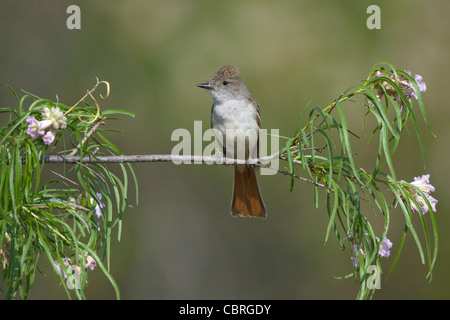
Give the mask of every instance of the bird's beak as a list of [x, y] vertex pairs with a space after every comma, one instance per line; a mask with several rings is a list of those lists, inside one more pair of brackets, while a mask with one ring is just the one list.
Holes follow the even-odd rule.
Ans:
[[213, 89], [213, 85], [212, 87], [209, 83], [199, 83], [201, 84], [196, 84], [198, 85], [196, 86], [204, 89], [211, 90]]

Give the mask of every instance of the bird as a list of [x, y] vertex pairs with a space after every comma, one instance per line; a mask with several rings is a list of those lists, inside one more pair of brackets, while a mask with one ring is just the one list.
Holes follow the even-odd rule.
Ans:
[[[209, 82], [196, 84], [200, 88], [208, 90], [212, 97], [213, 103], [211, 114], [211, 126], [214, 131], [216, 139], [227, 158], [240, 159], [258, 158], [259, 131], [261, 127], [261, 108], [257, 100], [252, 97], [243, 80], [237, 67], [233, 65], [226, 65], [221, 67], [214, 73]], [[256, 167], [244, 164], [234, 164], [234, 179], [231, 206], [231, 216], [267, 218], [267, 211], [259, 187], [256, 175]]]

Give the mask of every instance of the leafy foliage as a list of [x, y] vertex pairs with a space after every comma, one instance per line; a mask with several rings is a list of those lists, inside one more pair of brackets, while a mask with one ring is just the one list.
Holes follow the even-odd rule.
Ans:
[[[374, 265], [381, 270], [380, 257], [380, 247], [391, 241], [387, 240], [391, 212], [399, 209], [403, 212], [405, 223], [403, 235], [397, 250], [390, 272], [397, 262], [407, 234], [411, 234], [415, 241], [422, 263], [427, 261], [429, 269], [428, 277], [431, 277], [438, 250], [438, 234], [436, 221], [432, 206], [427, 196], [409, 183], [398, 179], [395, 170], [393, 156], [408, 123], [412, 123], [415, 131], [423, 158], [426, 159], [417, 114], [413, 102], [417, 99], [419, 114], [430, 129], [421, 94], [425, 89], [420, 76], [412, 77], [409, 72], [398, 70], [388, 64], [377, 64], [363, 84], [352, 86], [330, 105], [323, 109], [317, 106], [310, 111], [306, 126], [299, 130], [295, 136], [287, 141], [286, 147], [280, 153], [281, 157], [287, 159], [289, 163], [288, 170], [292, 177], [291, 190], [294, 184], [295, 170], [304, 170], [315, 185], [316, 207], [319, 202], [319, 186], [324, 186], [324, 199], [329, 217], [329, 222], [325, 236], [326, 243], [332, 231], [343, 250], [349, 242], [351, 248], [354, 271], [350, 274], [339, 278], [354, 278], [361, 284], [357, 298], [363, 299], [373, 295], [375, 288], [367, 285], [367, 280], [371, 276]], [[360, 138], [349, 128], [348, 113], [348, 102], [356, 103], [363, 109], [363, 119], [368, 120], [371, 115], [376, 122], [370, 136], [371, 141], [377, 143], [375, 164], [371, 170], [360, 168], [357, 164], [357, 155], [353, 150], [353, 141]], [[427, 207], [433, 230], [428, 230], [424, 214], [419, 214], [421, 226], [413, 226], [413, 216], [418, 213], [412, 211], [410, 203], [414, 203], [418, 209], [417, 199], [423, 199]], [[370, 211], [381, 214], [384, 220], [383, 230], [378, 235], [368, 218]], [[423, 229], [425, 241], [421, 241], [417, 231], [418, 227]]]
[[[92, 94], [100, 84], [105, 84], [109, 93], [109, 83], [101, 81], [75, 105], [71, 107], [26, 93], [21, 97], [17, 96], [18, 108], [0, 109], [0, 113], [9, 117], [9, 122], [0, 128], [0, 263], [7, 286], [4, 292], [6, 298], [27, 298], [34, 280], [40, 255], [43, 254], [59, 277], [68, 297], [86, 298], [84, 293], [89, 271], [97, 265], [111, 283], [119, 299], [119, 290], [110, 272], [110, 258], [112, 231], [115, 227], [120, 240], [123, 213], [129, 204], [128, 191], [131, 177], [138, 195], [136, 178], [130, 163], [119, 163], [117, 172], [103, 163], [83, 163], [83, 157], [96, 157], [106, 155], [121, 155], [120, 151], [106, 136], [100, 125], [116, 116], [135, 116], [132, 112], [125, 110], [100, 110], [99, 104]], [[279, 156], [288, 162], [286, 170], [292, 176], [290, 188], [294, 188], [295, 177], [313, 182], [315, 190], [314, 204], [319, 206], [321, 196], [329, 217], [324, 239], [325, 244], [333, 233], [343, 250], [349, 245], [354, 269], [350, 274], [338, 277], [342, 279], [352, 278], [359, 283], [358, 300], [372, 297], [376, 288], [368, 284], [374, 268], [381, 271], [380, 257], [387, 257], [393, 244], [388, 238], [391, 213], [399, 210], [403, 213], [404, 225], [402, 237], [395, 245], [396, 251], [389, 274], [397, 263], [407, 235], [411, 234], [417, 247], [421, 262], [428, 265], [430, 280], [438, 251], [438, 234], [435, 212], [436, 200], [429, 195], [435, 188], [429, 184], [429, 174], [410, 183], [397, 178], [393, 158], [404, 132], [412, 127], [415, 132], [422, 157], [426, 161], [419, 121], [421, 117], [431, 132], [421, 94], [426, 88], [421, 78], [385, 63], [375, 65], [367, 79], [360, 84], [351, 87], [326, 108], [313, 107], [307, 115], [304, 111], [298, 122], [306, 121], [306, 125], [287, 141]], [[373, 168], [360, 168], [354, 142], [360, 140], [349, 120], [351, 102], [362, 110], [364, 124], [370, 126], [370, 142], [375, 144]], [[64, 164], [57, 173], [44, 160], [48, 152], [79, 156], [81, 160], [75, 164]], [[70, 280], [75, 269], [80, 286], [74, 289]], [[381, 231], [372, 220], [373, 216], [382, 218]], [[90, 95], [94, 106], [84, 101]], [[423, 232], [422, 241], [418, 231], [420, 227]], [[41, 122], [35, 118], [45, 117]]]
[[[28, 93], [19, 98], [11, 88], [18, 100], [19, 108], [5, 108], [0, 110], [3, 116], [9, 117], [9, 122], [0, 129], [0, 195], [1, 199], [0, 212], [0, 261], [7, 286], [4, 292], [5, 298], [11, 299], [18, 295], [23, 299], [28, 297], [38, 266], [39, 257], [43, 254], [58, 275], [69, 298], [74, 294], [79, 299], [85, 299], [84, 291], [87, 281], [87, 270], [95, 266], [99, 267], [112, 284], [118, 299], [120, 296], [118, 287], [110, 273], [110, 260], [112, 229], [117, 228], [119, 240], [123, 214], [129, 205], [128, 194], [130, 175], [137, 188], [136, 178], [130, 164], [119, 164], [121, 170], [117, 174], [103, 163], [90, 164], [81, 162], [74, 164], [59, 166], [56, 171], [42, 161], [48, 152], [58, 152], [58, 147], [62, 146], [62, 153], [82, 156], [117, 155], [121, 152], [112, 142], [107, 139], [100, 125], [114, 118], [114, 114], [133, 116], [132, 112], [120, 110], [107, 110], [102, 112], [92, 93], [101, 83], [110, 86], [105, 82], [97, 82], [96, 86], [73, 107], [38, 97]], [[31, 137], [27, 132], [27, 118], [32, 117], [40, 118], [44, 108], [59, 108], [67, 118], [66, 129], [54, 131], [55, 138], [52, 144], [46, 144], [43, 139]], [[89, 95], [95, 103], [94, 107], [84, 100]], [[76, 278], [71, 274], [76, 271]]]

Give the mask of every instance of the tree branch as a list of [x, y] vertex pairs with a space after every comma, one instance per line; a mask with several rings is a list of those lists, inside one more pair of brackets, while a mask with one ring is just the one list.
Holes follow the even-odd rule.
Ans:
[[148, 162], [167, 162], [190, 163], [200, 163], [229, 165], [238, 164], [256, 165], [259, 163], [273, 160], [278, 157], [279, 153], [276, 154], [256, 159], [243, 160], [213, 156], [187, 155], [132, 155], [110, 156], [85, 156], [83, 157], [71, 155], [47, 155], [42, 158], [43, 162], [48, 163], [125, 163]]
[[[92, 163], [126, 163], [149, 162], [169, 162], [180, 163], [213, 164], [228, 165], [241, 164], [250, 165], [267, 168], [303, 181], [308, 182], [320, 187], [327, 188], [325, 185], [289, 172], [271, 167], [264, 164], [264, 162], [268, 162], [277, 158], [281, 160], [287, 161], [286, 156], [280, 156], [280, 152], [267, 156], [255, 159], [242, 160], [238, 159], [226, 158], [217, 155], [211, 156], [189, 155], [132, 155], [110, 156], [86, 156], [84, 157], [68, 155], [48, 155], [43, 157], [43, 162], [48, 163], [81, 163], [85, 164]], [[302, 165], [300, 161], [294, 159], [294, 163]], [[334, 191], [331, 187], [330, 191]]]

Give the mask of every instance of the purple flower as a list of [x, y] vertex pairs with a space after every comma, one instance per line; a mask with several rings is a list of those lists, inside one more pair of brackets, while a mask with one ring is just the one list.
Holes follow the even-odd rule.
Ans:
[[49, 128], [52, 124], [53, 123], [49, 120], [45, 120], [41, 121], [36, 120], [34, 116], [30, 116], [28, 117], [27, 117], [26, 121], [29, 125], [26, 132], [29, 135], [34, 139], [36, 139], [41, 136], [45, 144], [50, 144], [54, 141], [55, 137], [55, 130], [52, 128], [47, 132], [44, 131]]
[[[378, 254], [379, 252], [380, 257], [389, 257], [390, 253], [390, 248], [391, 248], [393, 244], [392, 243], [389, 239], [385, 238], [380, 244]], [[376, 237], [378, 242], [380, 239], [377, 237]]]
[[55, 130], [51, 130], [42, 135], [42, 140], [43, 140], [45, 144], [49, 145], [50, 144], [54, 141], [55, 137]]
[[[386, 77], [390, 79], [395, 82], [405, 95], [406, 98], [409, 99], [413, 98], [418, 99], [417, 92], [412, 84], [405, 76], [398, 74], [396, 79], [395, 74], [386, 75], [379, 71], [376, 70], [375, 77]], [[378, 89], [376, 96], [379, 102], [383, 97], [385, 92], [400, 106], [402, 107], [405, 112], [406, 106], [398, 95], [393, 86], [386, 81], [379, 82], [381, 83], [377, 83], [375, 87]], [[417, 83], [420, 92], [425, 92], [427, 87], [423, 80], [422, 76], [415, 74], [414, 78]], [[410, 71], [405, 71], [408, 75], [413, 76]], [[374, 107], [374, 103], [369, 102], [370, 107]]]
[[41, 135], [45, 134], [45, 130], [44, 132], [41, 128], [40, 130], [40, 122], [36, 120], [34, 116], [29, 116], [28, 118], [27, 116], [26, 122], [29, 124], [26, 133], [29, 135], [34, 139], [36, 139]]
[[60, 129], [66, 128], [66, 124], [67, 120], [63, 113], [60, 111], [59, 107], [51, 107], [51, 109], [44, 107], [42, 113], [43, 120], [39, 121], [33, 116], [27, 117], [26, 122], [29, 124], [26, 133], [34, 139], [36, 139], [41, 136], [45, 144], [49, 145], [54, 141], [55, 137], [55, 130]]
[[425, 82], [423, 82], [423, 80], [422, 76], [416, 74], [414, 77], [414, 78], [416, 81], [419, 88], [420, 93], [421, 92], [425, 92], [427, 88]]
[[352, 263], [354, 267], [358, 267], [359, 265], [359, 251], [364, 259], [365, 258], [365, 254], [363, 250], [361, 249], [360, 248], [358, 253], [358, 248], [356, 244], [353, 244], [353, 251], [354, 255], [355, 256], [351, 257]]
[[[415, 75], [414, 78], [416, 81], [420, 92], [425, 92], [427, 88], [425, 82], [423, 82], [423, 80], [422, 76], [418, 75]], [[416, 94], [415, 90], [410, 94], [416, 99], [418, 99], [418, 98]]]
[[[54, 263], [60, 274], [66, 279], [67, 279], [67, 276], [63, 269], [58, 260], [54, 260]], [[62, 259], [63, 263], [66, 268], [70, 265], [70, 261], [69, 258], [66, 257]]]
[[[431, 175], [429, 174], [419, 177], [414, 177], [414, 181], [410, 183], [419, 189], [423, 193], [430, 204], [434, 212], [436, 212], [436, 205], [438, 201], [429, 194], [435, 191], [435, 187], [431, 185], [429, 181]], [[429, 210], [428, 206], [425, 200], [416, 190], [408, 188], [408, 190], [414, 198], [419, 205], [422, 213], [424, 214], [428, 212]], [[411, 210], [414, 212], [418, 212], [419, 210], [413, 201], [410, 201]]]
[[85, 268], [91, 271], [95, 269], [96, 265], [97, 265], [95, 259], [90, 256], [86, 251], [85, 253], [86, 261]]
[[[97, 199], [97, 204], [94, 209], [94, 214], [97, 218], [101, 218], [102, 214], [101, 213], [101, 208], [102, 210], [105, 206], [103, 202], [101, 202], [102, 198], [102, 194], [100, 193], [96, 193]], [[94, 199], [91, 199], [91, 203], [93, 203]]]
[[[392, 243], [389, 239], [385, 238], [379, 245], [378, 252], [381, 258], [382, 257], [389, 257], [390, 253], [390, 248], [391, 248], [393, 244]], [[353, 255], [351, 258], [352, 263], [354, 267], [358, 267], [359, 265], [359, 255], [360, 253], [363, 258], [365, 258], [365, 253], [363, 249], [361, 247], [358, 251], [358, 247], [357, 244], [353, 243]], [[376, 238], [378, 242], [380, 241], [379, 237], [376, 237]]]

